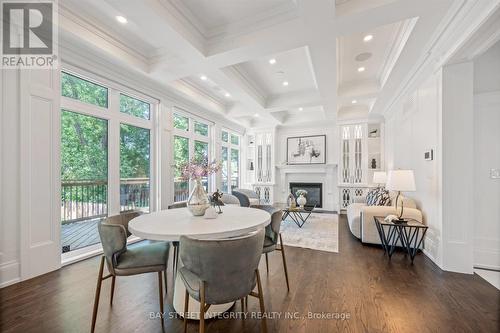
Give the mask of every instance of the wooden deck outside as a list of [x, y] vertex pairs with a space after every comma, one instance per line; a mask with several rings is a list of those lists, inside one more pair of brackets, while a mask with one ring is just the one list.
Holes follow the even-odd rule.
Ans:
[[[66, 224], [62, 224], [61, 229], [61, 240], [63, 251], [66, 252], [92, 245], [100, 242], [97, 226], [98, 222], [102, 219], [92, 219], [94, 220], [70, 223]], [[66, 247], [69, 246], [69, 249]]]

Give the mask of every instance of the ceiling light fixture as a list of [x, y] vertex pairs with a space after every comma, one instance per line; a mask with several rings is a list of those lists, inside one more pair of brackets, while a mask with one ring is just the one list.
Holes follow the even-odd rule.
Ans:
[[256, 114], [255, 112], [254, 117], [259, 117], [260, 116], [257, 112]]
[[365, 67], [360, 67], [356, 70], [359, 72], [364, 72], [365, 71]]
[[298, 109], [299, 111], [303, 111], [303, 107], [299, 107]]
[[125, 17], [121, 16], [117, 16], [115, 17], [116, 19], [119, 23], [126, 24], [128, 21]]
[[200, 79], [204, 81], [208, 80], [206, 79], [208, 78], [204, 75], [200, 76]]
[[225, 95], [225, 97], [229, 98], [231, 95], [230, 94], [226, 92]]
[[373, 35], [369, 34], [370, 35], [367, 35], [363, 38], [364, 42], [368, 42], [372, 40], [373, 39]]
[[269, 64], [274, 65], [276, 63], [276, 59], [273, 58], [269, 60]]
[[357, 100], [352, 100], [352, 104], [356, 104], [357, 102]]
[[289, 84], [289, 82], [287, 81], [283, 81], [282, 85], [283, 83], [283, 86], [288, 86]]

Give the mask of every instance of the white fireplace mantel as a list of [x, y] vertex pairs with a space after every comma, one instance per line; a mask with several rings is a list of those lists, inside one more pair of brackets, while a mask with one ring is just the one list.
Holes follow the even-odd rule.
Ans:
[[325, 189], [328, 195], [331, 191], [332, 186], [329, 186], [333, 184], [335, 173], [336, 175], [337, 164], [318, 164], [314, 165], [308, 164], [310, 165], [284, 165], [275, 167], [279, 170], [281, 189], [281, 193], [288, 193], [288, 189], [287, 174], [317, 174], [325, 177]]

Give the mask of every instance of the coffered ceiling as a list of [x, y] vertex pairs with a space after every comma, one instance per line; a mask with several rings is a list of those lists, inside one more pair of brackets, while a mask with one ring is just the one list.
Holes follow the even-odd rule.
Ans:
[[[425, 52], [443, 20], [452, 8], [464, 0], [328, 0], [121, 0], [60, 0], [60, 20], [62, 37], [90, 48], [130, 69], [134, 73], [151, 78], [202, 107], [221, 114], [246, 126], [290, 125], [335, 122], [338, 117], [368, 117], [372, 111], [382, 110], [392, 96], [390, 89], [402, 82], [419, 59]], [[125, 24], [118, 22], [115, 16], [122, 16], [128, 20]]]

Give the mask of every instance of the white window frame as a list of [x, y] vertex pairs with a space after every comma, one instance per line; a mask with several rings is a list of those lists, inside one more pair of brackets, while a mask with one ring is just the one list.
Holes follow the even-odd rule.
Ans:
[[[229, 195], [232, 191], [231, 186], [231, 177], [232, 173], [231, 162], [231, 149], [238, 150], [238, 183], [236, 187], [238, 189], [241, 185], [242, 176], [241, 163], [241, 148], [240, 150], [241, 145], [242, 135], [226, 128], [222, 128], [220, 132], [220, 138], [221, 146], [220, 157], [222, 162], [222, 147], [227, 147], [228, 151], [227, 168], [228, 180], [227, 178], [228, 186], [228, 191]], [[238, 136], [238, 145], [232, 144], [231, 141], [231, 135]], [[228, 132], [228, 142], [222, 141], [222, 132]], [[223, 180], [221, 175], [221, 186]]]
[[[174, 107], [172, 111], [172, 121], [175, 115], [177, 115], [188, 118], [188, 130], [179, 129], [174, 127], [172, 122], [172, 143], [171, 147], [172, 155], [172, 166], [175, 167], [174, 153], [175, 137], [177, 136], [189, 139], [188, 140], [188, 160], [191, 160], [194, 155], [194, 149], [195, 141], [199, 141], [208, 144], [208, 161], [212, 160], [214, 146], [213, 141], [214, 123], [191, 114], [179, 108]], [[208, 125], [208, 135], [204, 136], [195, 132], [195, 127], [194, 126], [195, 122], [204, 123], [202, 124]], [[208, 176], [208, 192], [212, 191], [215, 185], [214, 175]], [[172, 197], [170, 201], [175, 202], [175, 192], [174, 177], [172, 177], [171, 188]], [[189, 190], [191, 192], [193, 184], [189, 181]]]
[[[63, 96], [61, 91], [59, 111], [65, 110], [107, 121], [108, 131], [108, 205], [107, 210], [108, 216], [120, 214], [120, 124], [130, 125], [150, 130], [150, 212], [156, 211], [159, 206], [159, 190], [157, 185], [159, 160], [157, 138], [157, 121], [159, 114], [159, 100], [132, 89], [68, 64], [63, 64], [61, 71], [66, 73], [108, 89], [108, 107], [102, 107]], [[143, 119], [120, 111], [120, 93], [150, 104], [150, 119]], [[64, 265], [86, 257], [100, 250], [103, 246], [100, 243], [62, 254], [62, 261]], [[139, 240], [135, 237], [130, 237], [128, 243]]]

